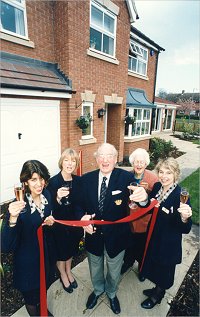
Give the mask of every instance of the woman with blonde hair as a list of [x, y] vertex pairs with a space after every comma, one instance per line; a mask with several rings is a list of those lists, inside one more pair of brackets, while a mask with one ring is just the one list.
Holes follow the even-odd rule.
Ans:
[[[70, 148], [68, 148], [63, 151], [59, 160], [58, 165], [61, 171], [56, 175], [52, 177], [49, 181], [48, 189], [51, 193], [53, 204], [54, 204], [53, 215], [55, 219], [64, 220], [72, 220], [76, 219], [75, 212], [76, 199], [80, 192], [79, 189], [80, 177], [74, 174], [75, 171], [79, 163], [79, 158], [77, 152]], [[72, 294], [74, 288], [79, 287], [71, 272], [72, 257], [77, 254], [79, 246], [79, 242], [83, 234], [83, 229], [81, 228], [66, 226], [55, 223], [54, 226], [54, 234], [56, 246], [57, 260], [57, 267], [60, 273], [60, 281], [65, 291]]]
[[157, 199], [159, 203], [159, 208], [154, 228], [148, 247], [144, 263], [142, 270], [142, 274], [155, 284], [155, 288], [144, 290], [143, 293], [148, 298], [142, 302], [141, 306], [146, 309], [151, 309], [158, 303], [160, 303], [165, 294], [165, 290], [170, 288], [173, 284], [176, 265], [182, 262], [182, 234], [189, 233], [192, 223], [191, 219], [192, 213], [191, 207], [189, 205], [189, 200], [182, 203], [180, 199], [181, 189], [177, 182], [180, 174], [180, 171], [178, 163], [175, 159], [170, 157], [159, 162], [156, 167], [156, 170], [158, 174], [159, 182], [156, 182], [149, 197]]

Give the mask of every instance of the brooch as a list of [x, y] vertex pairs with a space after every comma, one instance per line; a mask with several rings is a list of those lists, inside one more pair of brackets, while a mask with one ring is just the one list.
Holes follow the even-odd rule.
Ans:
[[117, 205], [121, 205], [122, 201], [123, 200], [116, 200], [115, 203]]

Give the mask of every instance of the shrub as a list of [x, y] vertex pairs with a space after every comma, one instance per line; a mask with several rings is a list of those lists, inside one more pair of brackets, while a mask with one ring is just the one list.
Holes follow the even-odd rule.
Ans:
[[[173, 155], [172, 154], [173, 152], [177, 152], [177, 148], [173, 146], [172, 142], [171, 141], [167, 141], [159, 138], [154, 138], [150, 140], [150, 144], [149, 149], [150, 159], [152, 164], [150, 165], [156, 164], [160, 160], [158, 159], [163, 159]], [[151, 169], [151, 166], [148, 168]]]

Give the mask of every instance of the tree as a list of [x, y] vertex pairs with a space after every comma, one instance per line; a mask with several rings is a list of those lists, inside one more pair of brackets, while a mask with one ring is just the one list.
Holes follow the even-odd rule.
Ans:
[[166, 99], [167, 93], [167, 91], [161, 88], [162, 89], [159, 89], [158, 93], [158, 97], [163, 98], [161, 99]]
[[183, 97], [179, 99], [177, 103], [182, 107], [179, 108], [179, 112], [180, 110], [185, 112], [184, 113], [184, 114], [188, 114], [189, 116], [189, 121], [190, 119], [190, 112], [193, 110], [195, 110], [195, 103], [193, 99], [191, 98], [187, 99], [183, 99]]

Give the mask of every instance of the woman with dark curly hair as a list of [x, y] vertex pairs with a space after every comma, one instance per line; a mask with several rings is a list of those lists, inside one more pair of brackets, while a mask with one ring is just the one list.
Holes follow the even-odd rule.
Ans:
[[42, 223], [46, 224], [48, 226], [44, 226], [44, 245], [46, 272], [47, 287], [53, 266], [53, 256], [52, 252], [53, 248], [52, 243], [50, 226], [53, 224], [52, 209], [50, 193], [45, 188], [50, 177], [49, 171], [44, 164], [36, 160], [29, 160], [24, 163], [20, 175], [20, 181], [24, 184], [25, 190], [24, 200], [19, 201], [15, 200], [9, 204], [7, 216], [2, 231], [2, 252], [9, 252], [13, 251], [14, 256], [13, 263], [13, 273], [14, 285], [22, 294], [24, 298], [26, 309], [30, 316], [39, 316], [40, 292], [40, 262], [39, 245], [37, 235], [37, 230]]

